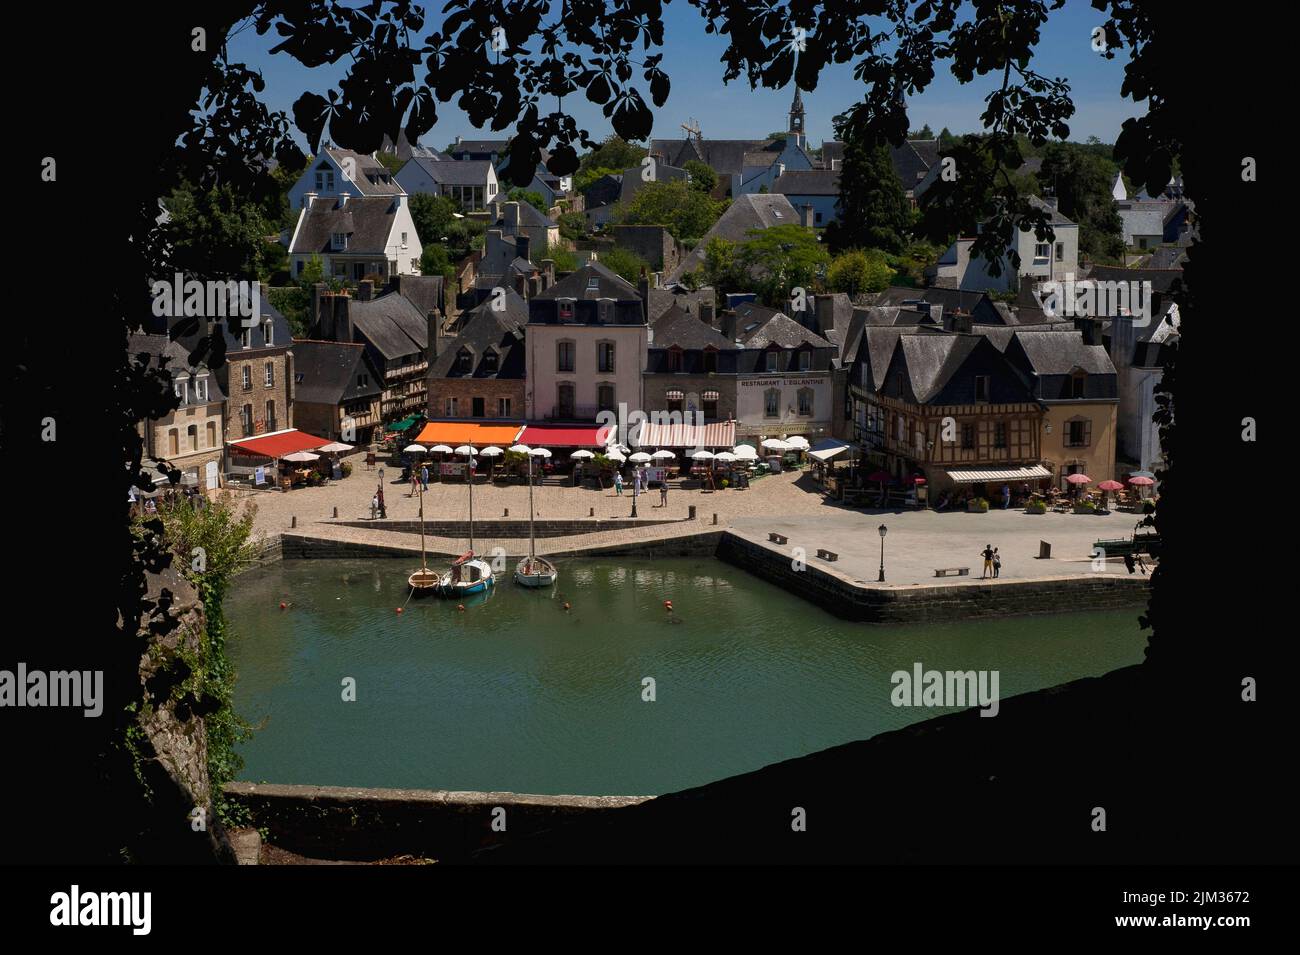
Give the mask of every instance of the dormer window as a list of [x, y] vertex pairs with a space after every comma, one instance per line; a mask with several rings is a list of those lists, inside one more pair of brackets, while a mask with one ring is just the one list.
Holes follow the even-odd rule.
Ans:
[[208, 399], [208, 378], [207, 374], [200, 374], [195, 378], [194, 387], [195, 397], [196, 401], [206, 402]]
[[974, 382], [975, 386], [975, 402], [985, 402], [989, 401], [990, 383], [990, 376], [975, 376]]
[[264, 317], [262, 325], [264, 337], [264, 342], [266, 346], [272, 346], [274, 343], [274, 333], [272, 320], [268, 317]]
[[498, 369], [498, 355], [496, 351], [492, 350], [488, 350], [485, 354], [483, 360], [483, 368], [486, 373], [495, 374]]
[[811, 369], [811, 360], [812, 356], [810, 350], [805, 349], [800, 351], [799, 355], [798, 364], [799, 370], [806, 371]]
[[717, 369], [717, 349], [711, 346], [707, 346], [703, 352], [703, 370], [707, 373], [716, 373]]
[[348, 242], [348, 237], [347, 233], [338, 232], [340, 233], [332, 233], [331, 238], [331, 247], [332, 251], [342, 251], [346, 250]]
[[614, 303], [612, 299], [601, 299], [598, 303], [598, 320], [602, 323], [608, 323], [612, 320]]
[[681, 372], [683, 369], [683, 350], [678, 346], [673, 345], [668, 351], [668, 370], [671, 372]]
[[572, 300], [561, 300], [557, 303], [558, 309], [558, 316], [561, 321], [572, 321], [574, 317], [574, 304]]
[[778, 371], [779, 358], [779, 354], [777, 350], [773, 349], [768, 351], [765, 356], [765, 369], [769, 372], [774, 372]]
[[589, 276], [587, 284], [587, 290], [599, 290], [599, 278], [596, 276]]
[[457, 353], [456, 366], [456, 373], [462, 375], [469, 374], [472, 369], [472, 354], [466, 349], [462, 349]]
[[333, 192], [335, 188], [334, 170], [326, 164], [322, 164], [317, 170], [315, 175], [317, 192]]
[[1070, 393], [1070, 397], [1076, 399], [1081, 399], [1085, 397], [1086, 373], [1079, 371], [1072, 374], [1070, 385], [1071, 389]]
[[189, 403], [189, 380], [188, 376], [182, 376], [175, 379], [174, 384], [174, 393], [180, 400], [180, 405], [185, 405]]
[[251, 329], [247, 327], [241, 327], [241, 347], [247, 349], [251, 347]]

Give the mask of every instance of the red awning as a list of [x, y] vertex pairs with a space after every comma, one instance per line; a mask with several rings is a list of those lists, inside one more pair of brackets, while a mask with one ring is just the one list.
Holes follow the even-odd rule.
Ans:
[[532, 447], [550, 447], [605, 448], [604, 433], [608, 430], [604, 427], [528, 425], [519, 438], [519, 442]]
[[233, 453], [277, 458], [299, 451], [312, 450], [331, 443], [329, 439], [321, 438], [296, 430], [289, 430], [230, 442], [230, 447]]

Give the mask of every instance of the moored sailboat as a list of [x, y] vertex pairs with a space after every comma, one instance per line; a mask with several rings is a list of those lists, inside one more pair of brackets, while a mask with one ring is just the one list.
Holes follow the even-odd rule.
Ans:
[[440, 581], [440, 575], [435, 571], [428, 568], [425, 544], [425, 533], [423, 503], [423, 490], [421, 487], [419, 508], [421, 549], [421, 568], [408, 576], [408, 582], [412, 590], [412, 596], [419, 597], [431, 595], [436, 592]]
[[473, 509], [473, 497], [472, 492], [474, 463], [473, 448], [467, 445], [457, 449], [457, 453], [469, 455], [466, 475], [469, 493], [469, 551], [457, 558], [439, 580], [437, 590], [440, 596], [452, 598], [482, 593], [493, 588], [495, 581], [494, 573], [489, 563], [477, 557], [474, 552]]
[[514, 573], [514, 580], [522, 586], [536, 588], [549, 586], [555, 583], [558, 577], [558, 570], [550, 560], [536, 556], [535, 548], [532, 461], [536, 454], [525, 446], [520, 445], [510, 450], [522, 450], [528, 454], [529, 514], [529, 553], [517, 566]]

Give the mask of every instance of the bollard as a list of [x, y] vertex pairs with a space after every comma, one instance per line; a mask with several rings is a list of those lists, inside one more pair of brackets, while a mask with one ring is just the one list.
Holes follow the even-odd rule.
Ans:
[[1051, 544], [1048, 542], [1040, 540], [1040, 547], [1038, 559], [1051, 559]]
[[510, 509], [506, 508], [504, 510], [503, 517], [509, 517], [509, 510]]
[[594, 517], [594, 507], [590, 507], [592, 508], [589, 508], [589, 517]]
[[333, 509], [333, 518], [336, 519], [339, 517], [338, 508], [336, 505]]
[[718, 522], [718, 516], [716, 512], [713, 515], [712, 524], [717, 526]]
[[291, 528], [296, 528], [297, 524], [296, 515], [291, 517]]
[[696, 517], [696, 506], [690, 505], [688, 508], [688, 520], [694, 520]]

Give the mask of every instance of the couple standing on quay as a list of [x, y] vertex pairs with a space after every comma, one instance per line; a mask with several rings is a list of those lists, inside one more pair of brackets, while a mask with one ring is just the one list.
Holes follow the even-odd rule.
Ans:
[[997, 548], [993, 548], [990, 544], [986, 544], [986, 548], [982, 552], [982, 556], [984, 560], [983, 571], [981, 579], [989, 577], [998, 578], [1000, 574], [1001, 562], [1000, 555]]

